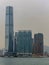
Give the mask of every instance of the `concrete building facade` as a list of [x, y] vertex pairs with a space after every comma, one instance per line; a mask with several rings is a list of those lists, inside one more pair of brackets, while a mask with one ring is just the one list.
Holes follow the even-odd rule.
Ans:
[[34, 53], [36, 54], [43, 55], [43, 34], [42, 33], [38, 33], [34, 35]]

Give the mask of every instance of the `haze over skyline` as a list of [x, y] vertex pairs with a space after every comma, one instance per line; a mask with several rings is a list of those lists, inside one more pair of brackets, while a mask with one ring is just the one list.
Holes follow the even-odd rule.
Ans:
[[6, 6], [13, 6], [14, 13], [13, 11], [14, 17], [14, 30], [15, 32], [19, 30], [32, 30], [32, 34], [35, 35], [33, 34], [40, 32], [38, 33], [43, 33], [44, 35], [44, 45], [45, 45], [49, 46], [49, 28], [48, 30], [49, 26], [49, 0], [0, 0], [0, 49], [4, 48], [5, 46], [5, 26], [6, 12]]

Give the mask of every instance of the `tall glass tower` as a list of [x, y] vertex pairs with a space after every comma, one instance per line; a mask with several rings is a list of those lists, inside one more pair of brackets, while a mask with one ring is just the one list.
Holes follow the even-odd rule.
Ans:
[[6, 9], [6, 16], [5, 29], [5, 49], [9, 52], [13, 52], [13, 32], [14, 34], [13, 29], [13, 7], [11, 6], [7, 6]]

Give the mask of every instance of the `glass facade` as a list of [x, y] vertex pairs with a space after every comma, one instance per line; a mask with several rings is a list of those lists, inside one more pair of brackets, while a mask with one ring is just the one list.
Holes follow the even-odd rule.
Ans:
[[13, 52], [13, 7], [9, 6], [7, 6], [6, 9], [6, 16], [5, 29], [5, 49], [9, 52]]
[[23, 30], [20, 31], [15, 33], [16, 39], [17, 49], [17, 53], [22, 54], [27, 54], [32, 53], [32, 35], [31, 31], [21, 31]]

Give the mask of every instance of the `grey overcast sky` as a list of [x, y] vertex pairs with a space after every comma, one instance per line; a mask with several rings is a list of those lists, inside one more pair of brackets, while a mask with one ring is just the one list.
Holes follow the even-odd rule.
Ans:
[[4, 48], [5, 46], [5, 20], [6, 14], [5, 16], [6, 10], [6, 6], [13, 6], [14, 12], [14, 31], [23, 30], [32, 30], [32, 34], [34, 35], [34, 33], [39, 33], [37, 32], [41, 33], [40, 32], [44, 34], [44, 45], [45, 45], [49, 46], [49, 0], [0, 0], [0, 49]]

